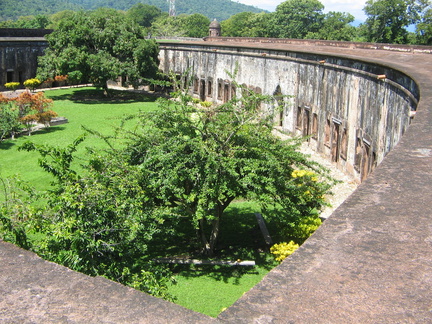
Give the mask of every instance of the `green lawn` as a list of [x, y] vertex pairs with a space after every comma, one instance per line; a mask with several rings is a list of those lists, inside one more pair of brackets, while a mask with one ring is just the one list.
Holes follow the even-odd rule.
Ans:
[[[123, 117], [140, 111], [156, 109], [157, 105], [154, 98], [149, 97], [126, 95], [116, 99], [106, 98], [101, 91], [94, 88], [72, 88], [68, 89], [46, 91], [45, 96], [54, 99], [53, 109], [60, 116], [68, 118], [68, 123], [48, 128], [34, 133], [30, 136], [21, 136], [14, 140], [6, 140], [0, 143], [0, 176], [18, 175], [39, 189], [45, 188], [47, 183], [51, 182], [52, 178], [38, 166], [37, 162], [39, 155], [35, 152], [18, 151], [18, 147], [26, 141], [59, 146], [64, 146], [69, 144], [85, 131], [82, 126], [99, 131], [104, 134], [112, 134], [116, 126], [120, 125]], [[84, 156], [85, 147], [102, 147], [104, 142], [94, 136], [89, 136], [80, 146], [76, 156]]]
[[[258, 266], [253, 268], [249, 267], [243, 267], [248, 269], [240, 269], [241, 267], [230, 267], [226, 266], [225, 268], [206, 265], [198, 268], [183, 272], [176, 276], [177, 284], [170, 287], [169, 292], [178, 298], [174, 301], [180, 305], [193, 310], [210, 316], [215, 317], [226, 308], [230, 306], [246, 292], [259, 282], [269, 271], [266, 267]], [[208, 269], [202, 269], [206, 267], [213, 267], [212, 271]]]

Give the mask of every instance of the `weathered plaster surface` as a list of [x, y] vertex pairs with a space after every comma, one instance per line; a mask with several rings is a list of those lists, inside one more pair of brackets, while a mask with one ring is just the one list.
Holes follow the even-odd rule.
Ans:
[[[313, 136], [309, 143], [318, 151], [326, 153], [343, 169], [360, 179], [364, 179], [398, 142], [411, 121], [410, 115], [416, 108], [419, 94], [417, 85], [409, 76], [379, 64], [340, 57], [282, 49], [278, 50], [259, 47], [244, 47], [213, 45], [211, 41], [199, 46], [195, 44], [162, 43], [160, 53], [161, 67], [166, 73], [171, 71], [177, 74], [188, 74], [197, 84], [190, 87], [201, 99], [216, 102], [222, 102], [232, 97], [233, 90], [239, 96], [241, 91], [233, 88], [233, 81], [269, 95], [278, 94], [292, 97], [283, 99], [284, 111], [276, 122], [287, 132]], [[275, 101], [274, 105], [280, 105], [281, 101]], [[274, 109], [270, 106], [266, 109]]]

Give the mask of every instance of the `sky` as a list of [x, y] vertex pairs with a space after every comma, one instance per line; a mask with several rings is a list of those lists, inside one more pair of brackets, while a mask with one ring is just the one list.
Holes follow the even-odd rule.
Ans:
[[[353, 15], [356, 21], [360, 21], [363, 22], [366, 18], [366, 17], [362, 9], [364, 7], [366, 0], [319, 0], [324, 6], [324, 12], [326, 13], [330, 11], [347, 12]], [[276, 7], [285, 0], [237, 0], [238, 2], [254, 6], [263, 9], [270, 11], [275, 11]]]

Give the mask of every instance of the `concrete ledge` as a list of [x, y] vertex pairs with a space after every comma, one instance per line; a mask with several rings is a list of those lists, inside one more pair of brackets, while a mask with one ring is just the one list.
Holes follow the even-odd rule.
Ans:
[[210, 323], [214, 320], [201, 314], [195, 313], [182, 307], [148, 295], [100, 277], [89, 277], [53, 263], [45, 261], [32, 253], [21, 249], [11, 244], [0, 241], [0, 323], [184, 323], [188, 322], [197, 323]]

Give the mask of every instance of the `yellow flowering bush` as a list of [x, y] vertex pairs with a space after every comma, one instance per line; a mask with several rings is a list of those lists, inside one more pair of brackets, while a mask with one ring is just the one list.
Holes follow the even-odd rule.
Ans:
[[310, 178], [311, 181], [316, 182], [318, 181], [318, 178], [316, 173], [312, 171], [299, 169], [300, 170], [294, 170], [292, 173], [292, 177], [295, 178], [302, 178], [307, 177], [305, 178]]
[[207, 108], [212, 106], [212, 102], [206, 101], [201, 101], [200, 104], [201, 106]]
[[300, 246], [293, 241], [288, 242], [290, 243], [284, 242], [278, 244], [274, 244], [270, 249], [270, 251], [274, 256], [276, 261], [282, 262], [285, 258], [292, 254], [295, 250], [299, 248], [299, 247]]
[[316, 215], [312, 215], [301, 219], [299, 223], [295, 225], [293, 229], [292, 230], [292, 235], [297, 238], [304, 239], [306, 239], [315, 232], [322, 223], [321, 219], [317, 216]]
[[8, 83], [7, 83], [4, 85], [6, 88], [11, 90], [14, 91], [19, 87], [20, 83], [18, 82], [10, 82]]
[[33, 79], [29, 79], [23, 82], [24, 86], [33, 90], [37, 87], [42, 83], [39, 79], [35, 78], [31, 78]]

